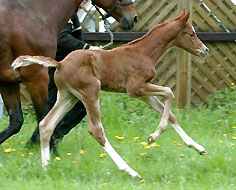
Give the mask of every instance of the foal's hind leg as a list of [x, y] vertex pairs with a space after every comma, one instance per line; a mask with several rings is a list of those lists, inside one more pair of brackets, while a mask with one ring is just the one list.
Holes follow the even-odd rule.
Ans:
[[121, 171], [122, 170], [123, 170], [130, 174], [131, 176], [136, 177], [140, 177], [140, 175], [129, 166], [119, 155], [113, 148], [110, 144], [105, 135], [101, 120], [101, 116], [99, 102], [99, 95], [100, 83], [99, 81], [95, 81], [89, 88], [90, 89], [83, 90], [83, 94], [85, 95], [81, 98], [86, 108], [87, 113], [88, 117], [88, 130], [89, 132], [105, 150], [109, 155]]
[[55, 128], [58, 123], [64, 116], [75, 104], [78, 100], [76, 97], [65, 90], [60, 90], [62, 91], [58, 91], [57, 100], [54, 106], [42, 121], [40, 122], [39, 127], [40, 131], [41, 149], [42, 163], [43, 167], [45, 167], [50, 159], [49, 143], [51, 138], [51, 136]]
[[[169, 120], [172, 124], [173, 127], [185, 143], [188, 147], [192, 148], [199, 152], [201, 154], [205, 154], [206, 152], [205, 148], [200, 145], [194, 141], [191, 137], [188, 136], [180, 126], [177, 121], [176, 118], [172, 112], [170, 112]], [[149, 97], [145, 97], [139, 98], [151, 106], [155, 111], [161, 115], [163, 114], [164, 106], [162, 102], [155, 96], [151, 96]], [[161, 132], [157, 131], [160, 129], [158, 127], [157, 130], [154, 132], [158, 134]]]

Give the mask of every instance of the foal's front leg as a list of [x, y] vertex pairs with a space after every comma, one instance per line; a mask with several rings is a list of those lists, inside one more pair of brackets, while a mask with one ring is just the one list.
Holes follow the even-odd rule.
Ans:
[[155, 141], [160, 135], [163, 132], [167, 129], [168, 123], [169, 118], [171, 111], [172, 102], [174, 98], [174, 95], [172, 91], [169, 87], [158, 86], [153, 84], [147, 83], [137, 83], [136, 86], [129, 86], [127, 87], [127, 91], [128, 95], [132, 97], [136, 97], [141, 99], [143, 97], [154, 96], [161, 95], [166, 97], [166, 100], [163, 112], [162, 113], [162, 117], [157, 129], [157, 130], [148, 137], [148, 142], [151, 143]]
[[[176, 118], [172, 112], [170, 112], [169, 120], [172, 124], [172, 126], [176, 131], [182, 139], [187, 146], [196, 150], [197, 151], [202, 155], [207, 153], [204, 147], [195, 142], [191, 137], [189, 137], [181, 127], [177, 121]], [[156, 97], [155, 96], [151, 96], [149, 97], [145, 97], [139, 98], [151, 106], [155, 111], [161, 115], [163, 114], [164, 106], [162, 102]]]

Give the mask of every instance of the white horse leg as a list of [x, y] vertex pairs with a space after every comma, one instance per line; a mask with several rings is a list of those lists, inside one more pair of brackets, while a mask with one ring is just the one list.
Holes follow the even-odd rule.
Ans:
[[89, 132], [104, 149], [107, 153], [112, 159], [120, 170], [126, 171], [130, 175], [133, 177], [140, 177], [140, 175], [129, 166], [119, 155], [113, 148], [107, 139], [102, 125], [101, 119], [101, 115], [99, 103], [99, 95], [100, 83], [95, 81], [91, 87], [86, 90], [91, 94], [87, 94], [86, 94], [84, 89], [83, 90], [83, 94], [85, 94], [82, 98], [88, 117], [88, 130]]
[[195, 142], [192, 138], [188, 136], [182, 128], [177, 124], [172, 124], [172, 126], [182, 139], [187, 146], [194, 149], [199, 152], [199, 154], [203, 155], [206, 154], [207, 154], [207, 152], [204, 147]]
[[56, 126], [59, 122], [64, 116], [75, 104], [78, 100], [77, 98], [65, 91], [63, 91], [63, 95], [60, 91], [58, 91], [57, 100], [54, 106], [46, 116], [40, 123], [39, 125], [40, 133], [41, 149], [42, 165], [45, 168], [47, 166], [50, 159], [50, 148], [49, 144], [51, 137], [52, 134]]
[[98, 142], [98, 143], [102, 145], [104, 149], [107, 153], [112, 159], [119, 169], [125, 171], [130, 175], [133, 177], [141, 177], [138, 173], [131, 168], [120, 156], [113, 148], [107, 139], [100, 119], [100, 115], [99, 102], [97, 101], [94, 105], [88, 104], [84, 102], [88, 116], [88, 128], [89, 132]]
[[[201, 154], [205, 154], [207, 153], [204, 147], [195, 142], [192, 138], [188, 136], [180, 126], [177, 121], [176, 118], [172, 112], [170, 114], [169, 120], [172, 124], [172, 126], [176, 131], [182, 139], [187, 146], [194, 149], [200, 153]], [[151, 106], [157, 113], [161, 115], [163, 114], [164, 106], [162, 102], [155, 96], [151, 96], [149, 97], [145, 97], [139, 98]]]
[[112, 159], [119, 169], [125, 171], [131, 175], [133, 177], [137, 177], [141, 178], [141, 176], [127, 164], [113, 148], [110, 144], [108, 140], [106, 138], [106, 141], [104, 147], [105, 150]]

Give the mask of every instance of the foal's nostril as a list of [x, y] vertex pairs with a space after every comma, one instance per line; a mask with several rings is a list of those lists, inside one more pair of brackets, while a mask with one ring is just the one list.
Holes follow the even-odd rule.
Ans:
[[134, 23], [137, 23], [138, 21], [138, 16], [135, 16], [134, 19]]

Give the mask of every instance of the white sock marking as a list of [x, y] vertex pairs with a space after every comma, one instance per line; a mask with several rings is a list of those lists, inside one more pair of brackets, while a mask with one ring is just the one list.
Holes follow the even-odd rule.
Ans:
[[50, 161], [50, 150], [48, 145], [47, 147], [43, 148], [41, 148], [41, 153], [42, 163], [42, 167], [45, 168], [48, 164], [49, 159]]
[[130, 167], [119, 155], [113, 148], [107, 139], [106, 138], [106, 142], [104, 148], [105, 150], [109, 155], [121, 171], [122, 170], [123, 170], [127, 172], [132, 176], [134, 177], [138, 176], [139, 178], [139, 174]]
[[172, 126], [176, 131], [185, 143], [188, 146], [193, 148], [199, 152], [200, 153], [206, 152], [205, 148], [200, 145], [194, 141], [191, 137], [188, 136], [185, 132], [180, 126], [176, 124], [172, 124]]

